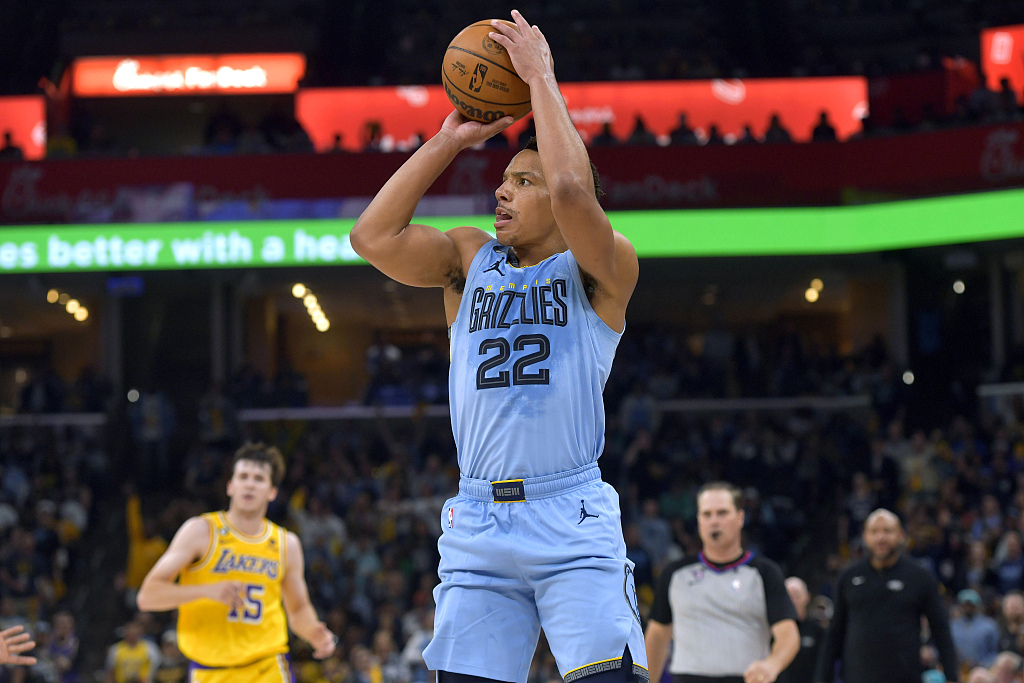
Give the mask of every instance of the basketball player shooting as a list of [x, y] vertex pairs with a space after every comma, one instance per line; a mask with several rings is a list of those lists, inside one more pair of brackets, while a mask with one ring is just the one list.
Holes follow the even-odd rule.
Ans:
[[168, 548], [144, 580], [136, 599], [142, 611], [165, 611], [178, 608], [178, 645], [190, 662], [189, 683], [293, 683], [288, 660], [288, 628], [311, 645], [318, 660], [332, 655], [338, 639], [319, 621], [308, 596], [301, 543], [296, 535], [265, 519], [268, 503], [276, 498], [284, 473], [284, 461], [278, 449], [260, 444], [249, 444], [236, 451], [227, 490], [230, 501], [227, 512], [208, 513], [188, 520], [181, 526]]
[[613, 230], [598, 201], [598, 179], [560, 93], [548, 44], [541, 31], [513, 10], [514, 28], [494, 20], [489, 36], [507, 49], [518, 75], [528, 83], [537, 131], [536, 142], [510, 160], [496, 193], [495, 239], [474, 226], [443, 231], [411, 223], [416, 205], [432, 183], [461, 151], [484, 141], [512, 124], [511, 116], [488, 124], [467, 120], [456, 110], [388, 181], [360, 217], [350, 236], [354, 250], [383, 273], [409, 286], [442, 287], [451, 343], [450, 406], [461, 474], [459, 494], [441, 510], [440, 564], [433, 638], [423, 655], [429, 669], [438, 671], [439, 683], [525, 682], [542, 627], [565, 682], [612, 683], [647, 680], [646, 658], [630, 563], [626, 558], [616, 491], [601, 480], [597, 460], [603, 450], [605, 421], [602, 394], [625, 323], [625, 310], [638, 278], [638, 260], [632, 244]]

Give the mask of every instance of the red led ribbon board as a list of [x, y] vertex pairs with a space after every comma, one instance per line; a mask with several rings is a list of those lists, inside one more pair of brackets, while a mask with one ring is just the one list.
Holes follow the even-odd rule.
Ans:
[[214, 94], [294, 93], [305, 72], [305, 58], [302, 54], [283, 54], [207, 55], [92, 57], [77, 58], [73, 65], [73, 95], [80, 97], [103, 97]]
[[[724, 135], [741, 135], [744, 125], [750, 125], [755, 134], [762, 137], [772, 114], [776, 113], [796, 141], [808, 141], [821, 111], [826, 111], [841, 140], [861, 129], [860, 119], [867, 113], [867, 81], [861, 77], [820, 78], [580, 83], [560, 84], [574, 123], [587, 141], [600, 132], [604, 122], [611, 122], [613, 133], [622, 141], [632, 133], [636, 116], [641, 115], [647, 128], [658, 135], [668, 135], [677, 124], [680, 112], [687, 112], [691, 126], [705, 131], [714, 123]], [[296, 94], [296, 113], [320, 151], [331, 149], [336, 133], [341, 135], [341, 145], [351, 152], [364, 148], [367, 122], [379, 121], [383, 132], [398, 148], [419, 132], [429, 138], [453, 109], [441, 86], [423, 86], [305, 89]], [[526, 127], [526, 121], [519, 121], [507, 131], [513, 137]]]

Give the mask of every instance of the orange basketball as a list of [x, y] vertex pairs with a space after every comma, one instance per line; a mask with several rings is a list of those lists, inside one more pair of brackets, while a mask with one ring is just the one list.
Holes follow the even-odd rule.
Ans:
[[[481, 21], [468, 26], [456, 35], [447, 48], [442, 67], [442, 81], [447, 95], [453, 106], [467, 118], [488, 124], [511, 114], [517, 120], [531, 111], [530, 88], [516, 73], [508, 53], [502, 45], [490, 38], [488, 34], [493, 31], [489, 21]], [[509, 25], [515, 28], [515, 23], [504, 21]]]

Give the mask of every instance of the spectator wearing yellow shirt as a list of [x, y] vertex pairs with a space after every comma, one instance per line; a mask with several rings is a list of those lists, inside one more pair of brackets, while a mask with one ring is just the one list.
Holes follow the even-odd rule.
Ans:
[[152, 683], [152, 676], [159, 663], [160, 656], [155, 644], [142, 638], [142, 625], [133, 620], [124, 627], [124, 638], [109, 648], [107, 657], [105, 683]]
[[147, 523], [142, 519], [141, 502], [134, 490], [130, 489], [126, 507], [126, 518], [129, 543], [126, 575], [125, 580], [126, 590], [126, 601], [129, 607], [134, 609], [136, 596], [147, 574], [167, 549], [168, 545], [166, 541], [154, 532], [151, 523]]

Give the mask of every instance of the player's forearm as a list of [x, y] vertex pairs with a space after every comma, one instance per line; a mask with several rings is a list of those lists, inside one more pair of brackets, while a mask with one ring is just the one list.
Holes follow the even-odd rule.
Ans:
[[352, 229], [350, 237], [353, 249], [362, 256], [380, 246], [382, 242], [397, 236], [409, 225], [419, 201], [437, 178], [462, 150], [458, 142], [445, 132], [439, 132], [415, 152], [385, 184], [361, 215]]
[[287, 609], [287, 618], [289, 627], [294, 633], [307, 642], [311, 642], [321, 623], [312, 604], [308, 601], [296, 608], [291, 609]]
[[560, 193], [578, 191], [593, 192], [593, 180], [586, 148], [570, 117], [567, 107], [554, 75], [552, 71], [542, 77], [535, 78], [530, 84], [533, 113], [536, 124], [538, 145], [545, 180], [551, 192], [553, 202], [557, 201]]
[[192, 601], [208, 597], [209, 586], [199, 585], [181, 585], [177, 583], [147, 577], [140, 589], [136, 599], [138, 607], [141, 611], [155, 612], [175, 609], [181, 605]]

